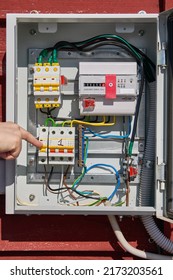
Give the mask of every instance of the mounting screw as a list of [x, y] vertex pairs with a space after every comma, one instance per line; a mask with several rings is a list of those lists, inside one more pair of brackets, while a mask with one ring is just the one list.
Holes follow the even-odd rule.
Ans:
[[144, 37], [145, 31], [144, 30], [139, 30], [138, 35], [142, 37], [143, 35]]
[[33, 74], [34, 72], [34, 68], [32, 66], [30, 69], [30, 74]]
[[30, 158], [29, 160], [29, 164], [31, 167], [34, 163], [34, 158]]
[[31, 29], [30, 32], [31, 35], [36, 35], [36, 30], [35, 29]]
[[34, 194], [30, 194], [29, 196], [29, 200], [32, 202], [35, 198], [35, 195]]
[[145, 167], [150, 168], [148, 169], [153, 168], [154, 164], [153, 161], [152, 161], [149, 160], [145, 162]]
[[138, 144], [138, 148], [139, 152], [143, 152], [144, 150], [144, 142], [139, 142]]

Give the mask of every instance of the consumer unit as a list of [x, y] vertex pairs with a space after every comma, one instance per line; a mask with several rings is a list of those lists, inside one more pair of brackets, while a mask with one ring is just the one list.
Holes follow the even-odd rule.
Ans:
[[172, 11], [160, 15], [140, 13], [134, 14], [8, 14], [7, 22], [7, 120], [15, 122], [30, 132], [43, 143], [42, 148], [38, 149], [31, 144], [24, 141], [20, 156], [14, 161], [6, 161], [6, 214], [106, 214], [138, 216], [150, 216], [155, 215], [170, 222], [173, 216], [173, 191], [172, 180], [173, 152], [172, 143], [173, 137], [172, 102], [172, 70], [173, 62], [171, 49], [173, 45], [172, 34]]

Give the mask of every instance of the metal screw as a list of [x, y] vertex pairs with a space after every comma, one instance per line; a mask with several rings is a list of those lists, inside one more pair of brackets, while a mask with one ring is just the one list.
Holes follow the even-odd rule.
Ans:
[[153, 168], [154, 163], [152, 162], [154, 161], [149, 161], [149, 160], [145, 162], [145, 166], [148, 168]]
[[31, 35], [36, 35], [36, 30], [35, 29], [31, 29], [30, 32]]
[[32, 66], [30, 69], [30, 74], [33, 74], [34, 72], [34, 68]]
[[144, 30], [139, 30], [138, 35], [140, 36], [144, 36], [145, 32]]
[[139, 152], [143, 152], [144, 150], [144, 143], [143, 142], [139, 142], [138, 147]]
[[29, 160], [29, 164], [31, 167], [34, 163], [34, 158], [30, 158]]
[[32, 202], [35, 198], [35, 195], [34, 194], [30, 194], [29, 196], [29, 200]]

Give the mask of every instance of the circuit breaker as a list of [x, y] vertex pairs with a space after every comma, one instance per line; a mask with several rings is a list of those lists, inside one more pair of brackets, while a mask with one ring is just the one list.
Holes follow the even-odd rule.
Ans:
[[171, 221], [172, 217], [172, 187], [171, 183], [172, 153], [172, 140], [169, 140], [168, 131], [172, 131], [171, 106], [171, 68], [169, 32], [166, 27], [172, 24], [169, 11], [161, 15], [153, 14], [118, 15], [112, 14], [102, 15], [68, 14], [8, 14], [7, 19], [7, 120], [14, 121], [38, 138], [42, 143], [42, 148], [38, 149], [31, 144], [24, 141], [20, 155], [15, 161], [6, 161], [6, 213], [15, 214], [104, 214], [142, 216], [155, 215], [160, 218]]
[[33, 74], [34, 72], [33, 81], [33, 90], [35, 98], [34, 104], [35, 103], [35, 108], [42, 108], [59, 107], [61, 103], [60, 86], [60, 67], [57, 62], [52, 64], [54, 65], [50, 65], [50, 63], [46, 63], [43, 65], [40, 63], [36, 63], [33, 67]]
[[63, 128], [57, 127], [45, 127], [41, 126], [39, 130], [38, 136], [40, 141], [42, 141], [43, 145], [42, 147], [38, 152], [38, 164], [48, 164], [57, 165], [55, 164], [64, 165], [64, 164], [69, 165], [74, 164], [75, 150], [75, 132], [74, 128], [62, 127]]

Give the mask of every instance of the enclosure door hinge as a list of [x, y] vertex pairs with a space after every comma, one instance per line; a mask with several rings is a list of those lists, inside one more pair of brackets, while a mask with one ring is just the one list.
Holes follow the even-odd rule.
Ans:
[[161, 49], [158, 50], [157, 59], [157, 65], [161, 67], [163, 69], [165, 69], [167, 66], [166, 50], [166, 42], [162, 42], [161, 45]]
[[165, 189], [166, 175], [166, 164], [164, 163], [162, 163], [156, 166], [156, 178], [159, 183], [160, 183], [160, 187], [162, 190]]

